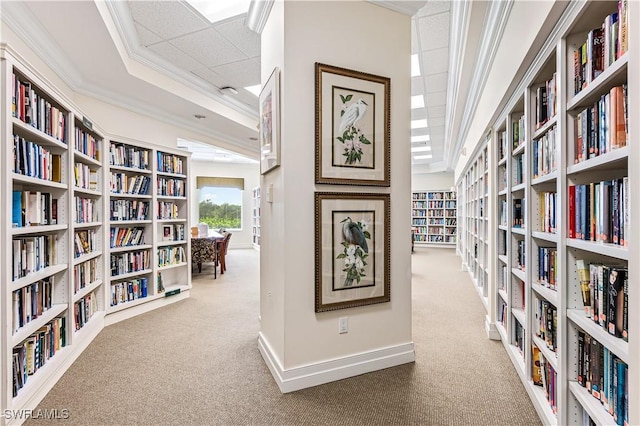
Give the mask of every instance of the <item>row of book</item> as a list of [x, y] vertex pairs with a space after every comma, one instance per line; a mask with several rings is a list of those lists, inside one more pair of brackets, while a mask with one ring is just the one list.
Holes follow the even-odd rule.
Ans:
[[80, 330], [91, 318], [98, 310], [98, 304], [97, 297], [95, 292], [91, 292], [82, 298], [74, 304], [74, 318], [75, 330]]
[[110, 247], [112, 248], [141, 245], [145, 243], [144, 234], [146, 230], [142, 227], [110, 227]]
[[525, 215], [524, 217], [525, 209], [525, 198], [513, 198], [513, 207], [512, 228], [525, 228]]
[[183, 179], [168, 179], [164, 177], [157, 177], [157, 194], [161, 196], [167, 196], [184, 197], [186, 194], [186, 181]]
[[506, 130], [503, 130], [498, 132], [498, 155], [499, 161], [504, 159], [506, 157], [507, 153], [507, 134]]
[[110, 200], [110, 221], [117, 221], [147, 220], [149, 216], [149, 201], [132, 200], [124, 199], [122, 200]]
[[543, 388], [548, 403], [551, 410], [554, 414], [557, 414], [557, 392], [556, 388], [557, 378], [557, 373], [551, 364], [546, 360], [537, 346], [533, 345], [532, 350], [532, 380], [534, 384]]
[[569, 186], [568, 215], [568, 233], [570, 238], [607, 243], [628, 247], [629, 213], [629, 199], [628, 176], [624, 178], [591, 183], [589, 184]]
[[558, 283], [557, 252], [556, 247], [538, 247], [538, 263], [537, 282], [541, 285], [550, 289], [556, 290]]
[[587, 34], [587, 38], [574, 53], [574, 93], [577, 94], [602, 73], [628, 50], [628, 0], [619, 0], [618, 5], [618, 10], [607, 16], [600, 27], [590, 30]]
[[603, 328], [610, 334], [628, 341], [628, 269], [622, 265], [607, 265], [595, 263], [588, 263], [582, 259], [576, 259], [577, 276], [580, 283], [581, 293], [586, 316]]
[[556, 115], [557, 107], [556, 78], [556, 73], [554, 72], [551, 79], [547, 80], [544, 85], [540, 86], [536, 89], [536, 128], [540, 128], [550, 119]]
[[556, 353], [557, 345], [557, 308], [551, 303], [545, 300], [540, 300], [536, 299], [533, 306], [535, 307], [534, 315], [535, 315], [533, 328], [536, 335], [545, 342], [547, 348]]
[[150, 162], [149, 153], [150, 151], [118, 143], [110, 143], [110, 151], [109, 164], [114, 166], [140, 169], [145, 170], [149, 170], [149, 160]]
[[179, 209], [178, 205], [174, 202], [157, 201], [158, 213], [158, 219], [164, 220], [171, 219], [175, 219], [179, 218]]
[[75, 186], [79, 188], [92, 190], [97, 191], [99, 186], [98, 177], [98, 170], [93, 170], [87, 165], [83, 163], [74, 163], [74, 172]]
[[617, 425], [628, 425], [628, 412], [629, 408], [628, 393], [628, 366], [606, 347], [588, 334], [578, 330], [578, 383], [589, 391], [593, 397], [600, 401], [606, 410], [613, 418]]
[[512, 145], [514, 150], [524, 143], [525, 143], [525, 129], [526, 123], [524, 113], [518, 118], [520, 119], [512, 121]]
[[158, 258], [158, 266], [162, 267], [184, 263], [187, 261], [186, 253], [183, 246], [170, 246], [168, 247], [162, 247], [157, 250]]
[[411, 206], [416, 209], [433, 209], [437, 208], [440, 209], [444, 208], [449, 209], [456, 209], [456, 201], [414, 201]]
[[456, 235], [452, 233], [451, 235], [437, 235], [415, 234], [415, 242], [441, 243], [452, 243], [450, 244], [456, 243]]
[[77, 197], [74, 197], [75, 202], [74, 217], [75, 223], [84, 223], [99, 222], [99, 212], [101, 209], [98, 204], [98, 200], [90, 198]]
[[185, 241], [186, 236], [185, 225], [183, 224], [169, 224], [167, 225], [163, 225], [163, 241]]
[[158, 151], [157, 154], [157, 170], [165, 173], [184, 174], [183, 161], [181, 157], [174, 155], [165, 153]]
[[58, 199], [53, 197], [51, 193], [37, 191], [23, 190], [14, 190], [12, 198], [12, 227], [20, 227], [50, 225], [57, 224], [58, 220]]
[[604, 94], [592, 105], [579, 112], [575, 117], [574, 124], [576, 137], [574, 162], [578, 163], [599, 156], [628, 145], [628, 139], [627, 84], [620, 86], [613, 87], [608, 93]]
[[504, 226], [508, 226], [508, 222], [507, 215], [508, 214], [507, 209], [507, 201], [501, 198], [500, 203], [500, 214], [499, 225]]
[[98, 258], [94, 258], [87, 261], [81, 263], [73, 267], [74, 289], [74, 294], [91, 284], [95, 282], [98, 278]]
[[148, 281], [146, 277], [143, 277], [135, 279], [111, 284], [111, 306], [116, 306], [122, 303], [138, 299], [147, 297], [148, 293]]
[[23, 326], [39, 317], [52, 306], [52, 296], [55, 279], [53, 276], [35, 282], [21, 288], [12, 292], [13, 332], [14, 334]]
[[525, 250], [526, 244], [524, 240], [517, 240], [515, 254], [516, 258], [515, 259], [516, 267], [524, 272], [526, 269], [526, 252]]
[[418, 192], [412, 194], [412, 199], [415, 200], [456, 200], [456, 192]]
[[141, 175], [129, 176], [123, 173], [111, 173], [110, 178], [110, 192], [116, 194], [124, 194], [147, 195], [150, 182], [150, 177]]
[[139, 251], [110, 254], [110, 273], [112, 277], [129, 273], [137, 272], [146, 270], [150, 268], [150, 252], [147, 250], [143, 250]]
[[21, 175], [58, 183], [63, 182], [61, 173], [62, 167], [62, 156], [51, 151], [51, 150], [17, 135], [14, 135], [13, 148], [14, 161], [13, 168], [14, 172]]
[[79, 230], [74, 232], [74, 250], [75, 258], [91, 253], [97, 249], [97, 235], [96, 230], [92, 229], [88, 229], [84, 230]]
[[75, 150], [97, 161], [100, 161], [100, 141], [92, 134], [79, 127], [75, 127]]
[[37, 90], [35, 85], [13, 72], [12, 77], [12, 115], [27, 124], [66, 144], [67, 120], [67, 113], [61, 110], [59, 106], [53, 103]]
[[12, 357], [13, 363], [13, 397], [17, 396], [19, 391], [28, 382], [28, 377], [34, 374], [41, 368], [60, 350], [66, 346], [66, 317], [57, 317], [39, 329], [20, 344], [13, 347]]
[[538, 207], [539, 231], [550, 233], [556, 233], [557, 207], [557, 192], [538, 192]]
[[12, 240], [12, 254], [13, 258], [12, 267], [13, 280], [17, 280], [30, 274], [44, 269], [56, 263], [56, 256], [58, 239], [56, 234], [44, 234], [46, 235], [31, 236]]
[[519, 154], [513, 158], [513, 185], [518, 185], [523, 183], [524, 181], [525, 166], [524, 161], [524, 154]]
[[533, 140], [532, 161], [533, 175], [533, 179], [549, 174], [557, 169], [557, 159], [556, 155], [557, 149], [557, 143], [559, 140], [557, 133], [557, 125], [553, 125], [549, 130], [540, 137]]

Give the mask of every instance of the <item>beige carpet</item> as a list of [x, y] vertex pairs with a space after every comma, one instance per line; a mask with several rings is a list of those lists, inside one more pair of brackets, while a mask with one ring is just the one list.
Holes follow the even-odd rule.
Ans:
[[259, 298], [258, 252], [251, 250], [231, 250], [228, 256], [228, 272], [214, 281], [206, 266], [201, 274], [194, 275], [192, 297], [162, 309], [107, 327], [70, 368], [38, 407], [45, 409], [69, 409], [70, 418], [59, 422], [71, 425], [207, 425], [292, 425], [296, 424], [355, 425], [539, 425], [539, 420], [501, 344], [487, 340], [483, 326], [483, 307], [453, 250], [418, 248], [413, 256], [413, 336], [416, 346], [416, 362], [284, 395], [280, 393], [257, 349]]

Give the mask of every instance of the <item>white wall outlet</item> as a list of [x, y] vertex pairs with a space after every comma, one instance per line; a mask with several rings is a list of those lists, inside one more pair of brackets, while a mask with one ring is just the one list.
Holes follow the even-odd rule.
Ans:
[[339, 334], [349, 333], [348, 332], [348, 318], [346, 317], [342, 317], [340, 318], [339, 319]]

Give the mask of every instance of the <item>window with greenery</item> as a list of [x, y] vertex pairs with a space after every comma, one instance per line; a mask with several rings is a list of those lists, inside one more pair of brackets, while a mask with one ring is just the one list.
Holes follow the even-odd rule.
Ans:
[[211, 229], [242, 229], [242, 203], [244, 184], [244, 180], [239, 178], [197, 177], [197, 182], [199, 201], [199, 222], [208, 224]]

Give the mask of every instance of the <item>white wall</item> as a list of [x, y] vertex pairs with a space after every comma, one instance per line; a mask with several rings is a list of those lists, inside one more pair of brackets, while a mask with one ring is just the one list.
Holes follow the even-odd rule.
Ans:
[[454, 187], [454, 172], [441, 172], [439, 173], [413, 174], [412, 177], [412, 191], [431, 190], [450, 190], [453, 185]]
[[[261, 329], [279, 362], [285, 370], [403, 344], [411, 343], [410, 210], [411, 169], [409, 145], [393, 141], [409, 141], [410, 100], [410, 17], [396, 13], [364, 1], [342, 2], [306, 2], [276, 2], [262, 37], [262, 81], [266, 81], [275, 64], [282, 69], [282, 166], [264, 176], [261, 186], [274, 185], [274, 203], [263, 206], [261, 261]], [[314, 176], [315, 130], [314, 62], [318, 62], [391, 77], [391, 188], [316, 185]], [[315, 262], [314, 191], [391, 193], [391, 302], [330, 312], [314, 313]], [[338, 317], [349, 317], [349, 334], [338, 334]]]
[[192, 199], [190, 200], [191, 218], [191, 223], [193, 227], [199, 222], [198, 209], [198, 191], [196, 185], [196, 178], [199, 176], [216, 177], [225, 177], [244, 178], [245, 187], [242, 201], [243, 205], [242, 216], [242, 221], [243, 229], [239, 231], [236, 230], [232, 231], [232, 236], [230, 240], [230, 248], [252, 248], [252, 190], [259, 185], [259, 164], [231, 164], [219, 162], [207, 161], [191, 161], [191, 189]]

